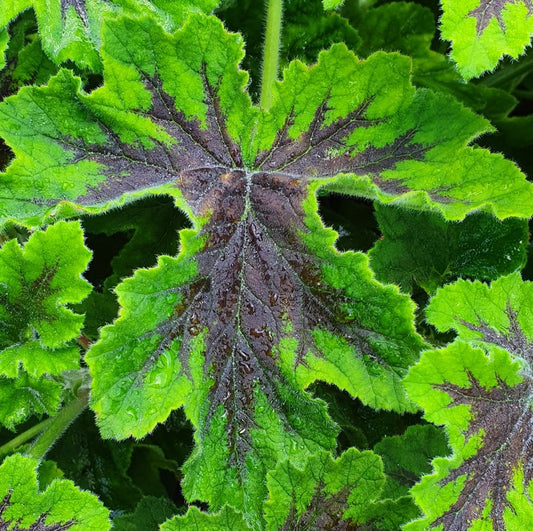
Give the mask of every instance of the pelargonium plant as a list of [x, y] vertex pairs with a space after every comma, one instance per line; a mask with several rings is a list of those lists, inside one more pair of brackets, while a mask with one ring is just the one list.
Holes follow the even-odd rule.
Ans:
[[411, 2], [269, 0], [265, 5], [249, 0], [13, 0], [0, 2], [0, 138], [0, 425], [0, 529], [11, 530], [333, 530], [525, 530], [533, 527], [533, 291], [528, 222], [533, 213], [533, 189], [524, 172], [531, 171], [533, 72], [529, 43], [533, 30], [531, 0]]

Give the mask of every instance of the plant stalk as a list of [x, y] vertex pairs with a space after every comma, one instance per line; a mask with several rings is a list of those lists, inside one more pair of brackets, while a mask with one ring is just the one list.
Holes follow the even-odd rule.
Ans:
[[38, 423], [12, 439], [0, 447], [0, 458], [13, 452], [19, 447], [46, 429], [47, 425], [51, 422], [52, 418], [48, 418]]
[[54, 444], [56, 440], [60, 438], [69, 425], [81, 414], [88, 405], [89, 397], [89, 390], [85, 389], [79, 393], [77, 398], [66, 404], [60, 412], [52, 418], [48, 419], [49, 423], [25, 454], [36, 459], [42, 459]]
[[282, 0], [268, 0], [266, 30], [265, 40], [263, 54], [262, 80], [261, 85], [260, 104], [261, 108], [265, 110], [269, 109], [272, 103], [273, 95], [273, 88], [278, 76], [279, 58], [282, 18]]

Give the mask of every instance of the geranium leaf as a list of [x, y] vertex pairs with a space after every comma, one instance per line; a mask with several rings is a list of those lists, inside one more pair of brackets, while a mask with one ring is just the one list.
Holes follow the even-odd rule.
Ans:
[[269, 492], [269, 497], [265, 503], [265, 518], [268, 530], [315, 529], [343, 529], [351, 523], [365, 523], [361, 517], [367, 504], [377, 498], [385, 481], [381, 459], [371, 451], [361, 451], [351, 448], [334, 461], [330, 453], [324, 452], [310, 456], [302, 469], [296, 468], [288, 462], [280, 463], [275, 470], [266, 475]]
[[[43, 380], [44, 375], [60, 376], [63, 371], [79, 368], [79, 352], [74, 340], [78, 337], [83, 324], [83, 317], [66, 308], [67, 304], [80, 302], [91, 290], [90, 284], [80, 276], [91, 258], [91, 252], [84, 246], [83, 237], [79, 222], [67, 222], [63, 221], [45, 230], [33, 233], [22, 249], [15, 239], [7, 241], [0, 250], [0, 376], [0, 395], [4, 404], [8, 397], [21, 405], [17, 408], [13, 407], [0, 416], [0, 421], [9, 427], [27, 417], [34, 410], [39, 413], [48, 412], [58, 403], [58, 383]], [[23, 396], [28, 401], [25, 406], [21, 401]]]
[[99, 34], [102, 21], [106, 18], [124, 13], [135, 15], [152, 14], [166, 30], [172, 31], [182, 24], [190, 12], [201, 12], [210, 13], [217, 4], [218, 0], [63, 0], [13, 0], [4, 4], [0, 13], [0, 27], [4, 27], [18, 15], [29, 8], [34, 8], [44, 49], [50, 58], [57, 64], [70, 60], [75, 62], [81, 66], [96, 70], [100, 68], [100, 58], [98, 52], [101, 43]]
[[452, 42], [451, 58], [457, 62], [458, 69], [465, 79], [476, 77], [488, 70], [493, 70], [502, 57], [506, 55], [516, 59], [530, 43], [531, 36], [533, 32], [533, 5], [530, 0], [472, 0], [468, 2], [461, 2], [457, 0], [442, 0], [442, 8], [441, 29], [442, 37]]
[[465, 83], [455, 64], [448, 56], [434, 51], [431, 47], [436, 29], [433, 11], [415, 2], [392, 2], [365, 11], [354, 23], [363, 41], [357, 52], [365, 57], [378, 50], [395, 51], [411, 56], [413, 63], [413, 81], [415, 85], [450, 94], [475, 111], [481, 113], [491, 120], [505, 116], [517, 105], [518, 101], [508, 92], [482, 84]]
[[409, 492], [409, 488], [417, 482], [423, 474], [431, 472], [431, 460], [436, 456], [443, 456], [449, 454], [444, 432], [433, 425], [412, 425], [401, 435], [385, 437], [374, 446], [374, 452], [382, 457], [386, 476], [385, 486], [378, 499], [366, 505], [362, 511], [367, 525], [371, 523], [373, 529], [380, 530], [395, 531], [407, 522], [420, 516], [420, 512]]
[[427, 529], [442, 525], [446, 528], [476, 529], [483, 524], [495, 529], [526, 529], [533, 521], [533, 506], [530, 501], [533, 490], [533, 464], [531, 341], [533, 337], [532, 282], [522, 282], [518, 273], [494, 281], [490, 287], [479, 282], [458, 281], [439, 290], [427, 309], [428, 320], [440, 330], [456, 329], [458, 336], [455, 342], [442, 350], [423, 352], [420, 362], [412, 368], [405, 382], [410, 396], [424, 408], [427, 419], [446, 428], [453, 454], [450, 458], [438, 458], [433, 461], [434, 471], [411, 490], [426, 516], [409, 525], [406, 529]]
[[48, 59], [42, 48], [40, 39], [37, 33], [37, 26], [33, 12], [26, 11], [14, 21], [4, 30], [7, 48], [5, 55], [6, 65], [0, 73], [0, 99], [15, 93], [23, 84], [43, 84], [53, 75], [57, 73], [57, 66]]
[[[408, 83], [409, 61], [395, 54], [377, 54], [360, 63], [340, 44], [322, 54], [318, 66], [308, 69], [296, 61], [285, 71], [285, 82], [277, 87], [272, 112], [260, 116], [243, 91], [247, 76], [235, 67], [242, 57], [240, 38], [227, 36], [211, 18], [195, 17], [185, 29], [170, 37], [151, 19], [137, 21], [124, 18], [104, 25], [106, 84], [88, 96], [80, 91], [80, 81], [68, 71], [62, 71], [44, 88], [26, 88], [0, 105], [0, 132], [18, 156], [2, 178], [0, 214], [35, 224], [59, 206], [65, 216], [149, 193], [170, 193], [186, 200], [188, 181], [176, 177], [185, 170], [194, 183], [210, 168], [220, 176], [239, 168], [259, 174], [285, 168], [293, 175], [307, 176], [308, 186], [330, 184], [330, 189], [425, 209], [438, 209], [451, 219], [459, 219], [474, 208], [492, 209], [497, 216], [528, 216], [533, 212], [532, 188], [513, 164], [484, 150], [463, 147], [466, 142], [489, 128], [488, 124], [448, 98], [420, 90], [415, 93]], [[342, 91], [346, 83], [354, 84], [349, 97]], [[212, 45], [215, 39], [228, 45], [227, 49]], [[441, 108], [447, 108], [445, 121], [442, 117]]]
[[475, 213], [467, 217], [460, 223], [447, 222], [440, 216], [427, 212], [414, 213], [376, 204], [376, 215], [383, 235], [370, 252], [371, 266], [379, 280], [397, 284], [406, 292], [411, 292], [416, 284], [431, 294], [441, 285], [459, 277], [471, 277], [487, 280], [494, 280], [499, 276], [511, 273], [524, 266], [527, 257], [528, 235], [528, 225], [527, 220], [512, 218], [500, 221], [485, 213]]
[[72, 482], [67, 480], [53, 480], [44, 491], [40, 491], [38, 487], [36, 469], [40, 461], [16, 454], [6, 458], [0, 467], [0, 528], [34, 531], [58, 531], [64, 529], [86, 531], [103, 531], [110, 529], [109, 512], [92, 493], [78, 490]]
[[203, 512], [194, 506], [191, 506], [185, 515], [181, 516], [177, 516], [161, 525], [161, 531], [188, 531], [192, 529], [196, 529], [206, 531], [216, 531], [224, 529], [239, 531], [247, 531], [251, 528], [247, 524], [242, 515], [228, 506], [224, 506], [219, 512], [210, 514]]
[[[161, 524], [178, 512], [177, 508], [172, 501], [167, 498], [150, 496], [144, 496], [137, 505], [134, 512], [130, 514], [123, 514], [113, 519], [113, 529], [117, 531], [159, 531]], [[234, 527], [227, 527], [227, 529], [234, 529]]]

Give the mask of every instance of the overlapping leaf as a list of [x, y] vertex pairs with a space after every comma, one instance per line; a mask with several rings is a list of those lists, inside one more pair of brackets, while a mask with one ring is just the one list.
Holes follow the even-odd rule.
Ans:
[[513, 218], [501, 221], [485, 213], [478, 213], [468, 216], [462, 223], [450, 223], [433, 213], [414, 213], [377, 205], [376, 214], [383, 236], [370, 252], [371, 266], [380, 281], [398, 284], [406, 292], [411, 292], [415, 284], [419, 285], [431, 295], [441, 285], [462, 276], [487, 280], [492, 280], [515, 271], [524, 266], [527, 256], [528, 234], [528, 220]]
[[363, 41], [357, 52], [366, 57], [376, 50], [398, 51], [412, 57], [413, 63], [413, 81], [415, 85], [442, 92], [449, 93], [473, 110], [481, 113], [490, 120], [506, 116], [518, 102], [509, 92], [481, 84], [465, 83], [455, 64], [445, 55], [430, 49], [436, 32], [434, 16], [430, 9], [413, 2], [395, 2], [381, 5], [365, 11], [354, 23]]
[[0, 467], [0, 529], [9, 529], [44, 531], [55, 531], [63, 529], [90, 531], [103, 531], [110, 529], [109, 512], [92, 493], [78, 490], [72, 482], [67, 480], [54, 480], [43, 492], [38, 488], [36, 469], [39, 462], [35, 459], [16, 454], [6, 458]]
[[12, 0], [3, 3], [0, 15], [0, 28], [5, 26], [18, 15], [29, 8], [33, 8], [36, 14], [44, 49], [50, 58], [58, 64], [70, 60], [82, 66], [96, 69], [100, 69], [100, 58], [98, 52], [100, 45], [100, 25], [105, 18], [123, 13], [138, 15], [150, 13], [168, 30], [173, 30], [183, 23], [190, 12], [201, 12], [210, 13], [217, 4], [217, 0], [48, 0]]
[[441, 20], [441, 29], [442, 37], [452, 42], [451, 56], [457, 63], [458, 68], [465, 79], [476, 77], [488, 70], [492, 70], [503, 56], [507, 55], [515, 59], [524, 52], [525, 47], [529, 45], [533, 29], [533, 5], [531, 0], [473, 0], [466, 2], [455, 0], [442, 0], [443, 14]]
[[444, 349], [424, 352], [419, 363], [412, 368], [405, 382], [411, 398], [424, 407], [427, 420], [446, 426], [453, 455], [448, 458], [438, 458], [433, 461], [434, 473], [426, 477], [412, 489], [414, 497], [425, 513], [425, 517], [410, 524], [406, 529], [475, 529], [485, 526], [492, 529], [528, 529], [533, 521], [533, 472], [532, 353], [531, 344], [533, 337], [533, 283], [522, 281], [517, 273], [493, 282], [490, 287], [478, 282], [459, 281], [438, 291], [428, 308], [428, 320], [440, 330], [455, 329], [458, 333], [457, 340]]
[[266, 528], [270, 530], [313, 529], [343, 529], [356, 523], [361, 524], [365, 522], [364, 513], [367, 505], [378, 497], [385, 481], [381, 459], [371, 451], [360, 452], [352, 447], [334, 461], [329, 453], [323, 452], [309, 457], [303, 469], [297, 469], [287, 462], [282, 463], [266, 477], [269, 490], [269, 497], [265, 504], [265, 517], [267, 524]]
[[66, 307], [67, 303], [80, 302], [92, 288], [81, 276], [91, 257], [90, 251], [84, 247], [82, 231], [78, 222], [60, 222], [46, 230], [33, 233], [22, 249], [15, 239], [7, 241], [0, 251], [0, 376], [0, 420], [5, 426], [11, 427], [33, 413], [51, 412], [58, 406], [60, 386], [46, 376], [59, 376], [63, 371], [79, 368], [79, 351], [73, 340], [77, 338], [83, 324], [83, 316], [76, 314]]
[[[102, 330], [101, 339], [86, 356], [93, 376], [92, 404], [104, 437], [142, 437], [182, 404], [196, 429], [196, 446], [185, 468], [183, 487], [188, 499], [206, 499], [215, 511], [228, 502], [249, 516], [261, 512], [264, 473], [285, 459], [302, 466], [308, 453], [334, 447], [336, 430], [323, 405], [304, 391], [315, 379], [331, 382], [374, 407], [404, 411], [412, 408], [399, 381], [422, 347], [412, 325], [412, 303], [393, 287], [384, 287], [373, 280], [365, 255], [335, 251], [335, 234], [321, 225], [315, 195], [320, 186], [419, 208], [436, 208], [455, 220], [473, 208], [490, 208], [500, 216], [529, 215], [533, 208], [531, 187], [513, 164], [486, 151], [465, 147], [466, 142], [487, 128], [487, 123], [451, 100], [409, 86], [409, 60], [398, 55], [380, 53], [361, 63], [341, 44], [322, 54], [315, 68], [293, 62], [275, 89], [273, 109], [266, 113], [253, 106], [244, 90], [248, 76], [237, 68], [243, 54], [241, 37], [226, 33], [218, 19], [196, 15], [175, 35], [167, 35], [153, 19], [120, 18], [103, 26], [104, 85], [86, 96], [71, 73], [63, 70], [45, 87], [23, 89], [0, 106], [0, 132], [18, 155], [0, 182], [3, 216], [34, 224], [50, 216], [103, 210], [148, 194], [170, 194], [191, 218], [194, 229], [182, 231], [180, 255], [161, 257], [156, 268], [139, 271], [116, 288], [122, 309], [117, 323]], [[446, 122], [440, 121], [443, 105], [448, 107]]]
[[26, 11], [4, 30], [7, 48], [5, 55], [6, 63], [0, 73], [0, 99], [15, 93], [23, 84], [44, 84], [53, 74], [57, 73], [57, 66], [48, 59], [41, 46], [41, 40], [37, 34], [36, 22], [32, 12]]
[[164, 523], [161, 527], [161, 531], [187, 531], [191, 529], [201, 529], [207, 531], [217, 531], [223, 529], [229, 529], [237, 531], [247, 531], [251, 528], [247, 524], [242, 515], [230, 507], [226, 506], [216, 513], [207, 513], [200, 511], [196, 506], [191, 506], [185, 515], [176, 517]]
[[431, 472], [431, 460], [436, 456], [445, 456], [449, 453], [444, 432], [431, 425], [412, 425], [403, 434], [384, 438], [374, 446], [374, 451], [382, 457], [386, 476], [386, 482], [379, 498], [364, 506], [362, 513], [367, 524], [371, 524], [371, 530], [395, 531], [401, 528], [403, 524], [420, 516], [420, 512], [409, 492], [409, 488], [415, 484], [423, 474]]
[[[381, 459], [371, 451], [359, 452], [352, 447], [335, 460], [328, 451], [309, 456], [301, 468], [297, 468], [287, 461], [281, 463], [267, 474], [268, 498], [264, 503], [258, 518], [254, 522], [251, 528], [272, 530], [321, 529], [347, 529], [352, 525], [364, 523], [366, 506], [378, 497], [385, 481]], [[173, 518], [162, 526], [162, 531], [186, 530], [194, 527], [200, 529], [249, 529], [242, 516], [225, 505], [219, 513], [211, 514], [202, 513], [195, 507], [191, 507], [186, 515]]]

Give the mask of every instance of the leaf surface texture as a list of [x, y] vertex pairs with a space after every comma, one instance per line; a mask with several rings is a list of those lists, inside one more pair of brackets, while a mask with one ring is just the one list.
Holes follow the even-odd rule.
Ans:
[[476, 529], [484, 525], [497, 529], [526, 529], [533, 520], [531, 497], [533, 486], [533, 442], [531, 348], [533, 325], [531, 302], [533, 293], [533, 283], [521, 281], [519, 273], [497, 279], [489, 286], [478, 282], [458, 281], [439, 290], [427, 309], [428, 320], [440, 330], [454, 329], [459, 335], [447, 348], [423, 353], [420, 362], [412, 368], [405, 381], [410, 397], [424, 408], [427, 419], [446, 428], [453, 453], [450, 458], [438, 458], [433, 461], [434, 473], [425, 477], [411, 491], [426, 514], [425, 518], [408, 525], [406, 529], [433, 529], [441, 525], [448, 529]]

